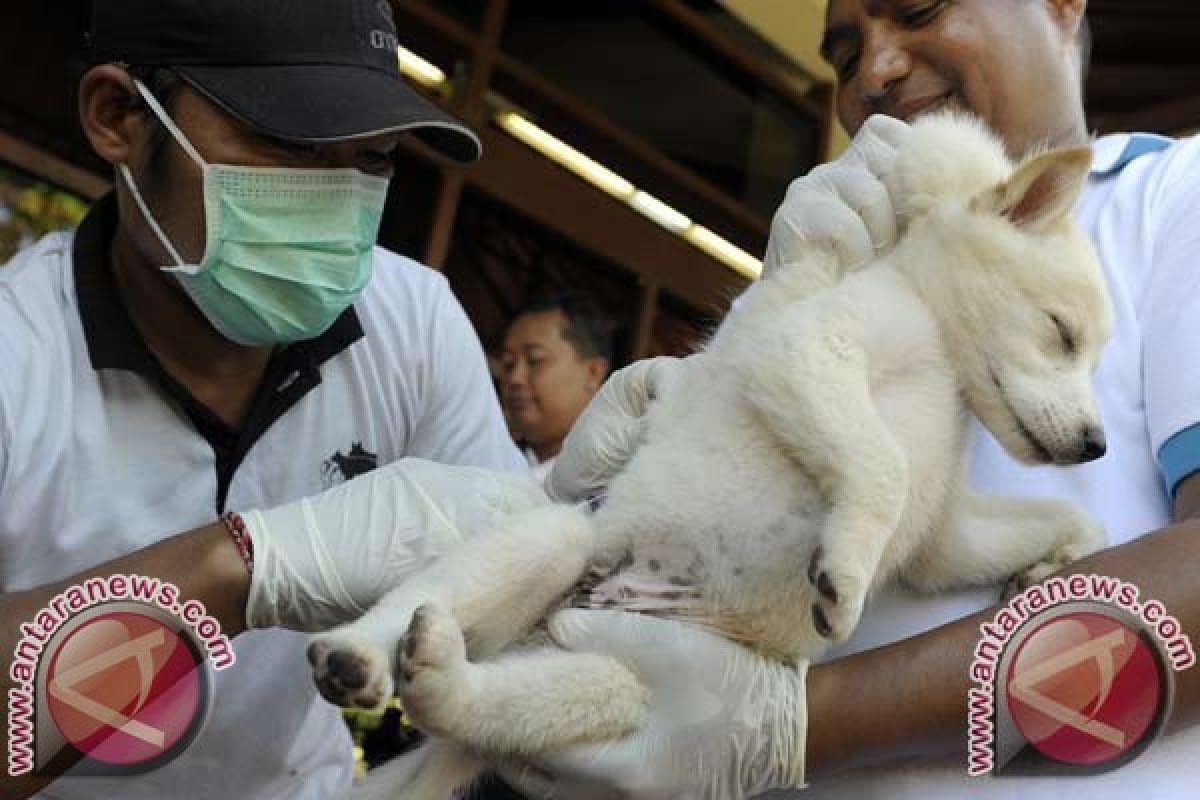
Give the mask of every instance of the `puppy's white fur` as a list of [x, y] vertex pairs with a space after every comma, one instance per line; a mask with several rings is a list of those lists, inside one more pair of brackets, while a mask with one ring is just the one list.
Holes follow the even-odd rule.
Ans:
[[830, 285], [814, 285], [813, 275], [838, 275], [835, 254], [815, 247], [807, 260], [764, 277], [723, 324], [702, 354], [663, 388], [646, 421], [645, 443], [610, 488], [606, 506], [590, 518], [572, 508], [549, 508], [509, 518], [500, 531], [476, 537], [427, 573], [412, 578], [360, 620], [313, 645], [318, 686], [334, 702], [353, 702], [357, 684], [376, 686], [397, 670], [402, 701], [417, 725], [440, 737], [436, 771], [397, 789], [397, 797], [443, 798], [470, 779], [481, 764], [621, 735], [639, 726], [645, 714], [646, 692], [625, 668], [610, 658], [528, 647], [529, 629], [589, 574], [576, 603], [645, 612], [705, 625], [778, 659], [807, 659], [853, 632], [871, 588], [895, 579], [932, 591], [952, 586], [997, 583], [1017, 573], [1032, 581], [1103, 545], [1102, 529], [1082, 511], [1058, 500], [1003, 498], [978, 494], [963, 481], [969, 411], [1017, 458], [1029, 463], [1078, 463], [1102, 453], [1102, 432], [1089, 379], [1111, 327], [1111, 310], [1095, 254], [1071, 217], [1091, 160], [1087, 148], [1037, 153], [1014, 166], [997, 140], [970, 117], [938, 115], [916, 122], [888, 180], [905, 233], [892, 253]]

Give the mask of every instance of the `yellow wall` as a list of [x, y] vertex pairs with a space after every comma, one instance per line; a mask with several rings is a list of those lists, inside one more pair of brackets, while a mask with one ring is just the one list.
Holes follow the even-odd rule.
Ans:
[[[834, 82], [834, 73], [818, 53], [823, 29], [826, 0], [724, 0], [724, 5], [744, 23], [791, 58], [819, 82]], [[846, 146], [847, 138], [840, 125], [836, 125], [828, 158], [836, 157]]]

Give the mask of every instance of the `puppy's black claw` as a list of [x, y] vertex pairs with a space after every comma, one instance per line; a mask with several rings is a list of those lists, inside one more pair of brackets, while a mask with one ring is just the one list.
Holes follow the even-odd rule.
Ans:
[[825, 638], [831, 638], [832, 632], [832, 628], [827, 618], [823, 609], [815, 603], [812, 607], [812, 613], [814, 626], [819, 635]]
[[811, 584], [817, 585], [819, 567], [819, 563], [823, 556], [823, 547], [817, 546], [814, 550], [810, 560], [807, 576]]
[[818, 576], [815, 584], [817, 589], [820, 594], [832, 602], [837, 604], [839, 597], [838, 593], [827, 572], [821, 572]]

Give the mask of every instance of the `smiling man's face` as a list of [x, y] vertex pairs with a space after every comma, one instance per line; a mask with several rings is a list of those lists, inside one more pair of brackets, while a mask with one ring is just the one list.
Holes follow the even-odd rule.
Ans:
[[881, 113], [909, 120], [924, 112], [945, 107], [969, 110], [981, 116], [1003, 137], [1014, 156], [1039, 143], [1076, 144], [1087, 140], [1082, 106], [1077, 38], [1087, 0], [830, 0], [822, 52], [838, 73], [837, 112], [845, 128], [853, 134], [871, 114]]

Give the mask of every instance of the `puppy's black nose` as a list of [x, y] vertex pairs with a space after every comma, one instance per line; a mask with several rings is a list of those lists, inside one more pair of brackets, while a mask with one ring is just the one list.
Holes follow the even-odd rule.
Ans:
[[1083, 436], [1083, 448], [1080, 463], [1090, 462], [1098, 459], [1106, 454], [1106, 441], [1105, 434], [1102, 428], [1095, 426], [1090, 426], [1085, 429]]

